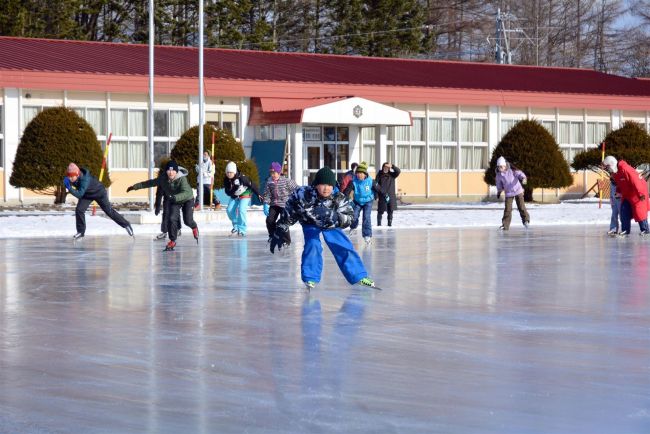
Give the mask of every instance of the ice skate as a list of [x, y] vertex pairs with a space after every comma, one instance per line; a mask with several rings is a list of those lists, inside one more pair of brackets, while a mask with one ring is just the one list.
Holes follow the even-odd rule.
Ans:
[[623, 231], [619, 233], [618, 233], [617, 237], [623, 239], [624, 239], [628, 238], [629, 234], [629, 232], [627, 231]]
[[368, 277], [366, 277], [357, 282], [358, 285], [363, 286], [375, 288], [376, 287], [374, 281]]
[[315, 288], [316, 284], [316, 282], [312, 281], [308, 281], [304, 282], [304, 283], [307, 290], [311, 290], [311, 289]]
[[156, 235], [154, 239], [157, 240], [163, 240], [167, 238], [167, 233], [165, 232], [161, 232], [160, 234]]
[[350, 236], [351, 236], [355, 235], [357, 231], [355, 227], [355, 229], [350, 228], [348, 234]]
[[238, 234], [238, 230], [236, 228], [232, 228], [230, 234], [231, 238], [232, 236], [236, 236]]
[[127, 232], [127, 233], [130, 237], [135, 238], [134, 235], [134, 233], [131, 225], [129, 225], [125, 228]]
[[238, 234], [238, 237], [244, 238], [246, 237], [246, 233], [244, 232], [238, 231], [237, 236]]
[[164, 250], [162, 251], [173, 251], [176, 245], [176, 242], [170, 240], [167, 244]]
[[73, 236], [73, 240], [79, 240], [83, 238], [84, 236], [84, 234], [80, 233], [78, 233]]
[[529, 222], [523, 222], [523, 225], [525, 229], [528, 229], [529, 227]]
[[508, 231], [508, 228], [504, 227], [506, 226], [501, 225], [498, 229], [498, 231]]
[[198, 245], [199, 239], [199, 232], [198, 227], [196, 227], [192, 229], [193, 236], [197, 242]]
[[618, 231], [616, 229], [612, 229], [608, 231], [607, 234], [610, 237], [614, 237], [618, 236]]
[[372, 244], [372, 237], [370, 237], [366, 236], [368, 237], [363, 237], [364, 241], [365, 241], [366, 245], [368, 245]]
[[639, 234], [641, 238], [646, 238], [650, 239], [650, 231], [644, 231]]

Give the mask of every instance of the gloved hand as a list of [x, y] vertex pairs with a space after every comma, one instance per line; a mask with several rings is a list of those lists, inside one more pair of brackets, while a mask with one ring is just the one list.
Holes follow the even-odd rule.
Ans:
[[385, 200], [387, 204], [390, 203], [390, 197], [389, 195], [385, 195]]
[[176, 202], [175, 197], [175, 196], [170, 194], [170, 195], [167, 196], [167, 200], [168, 200], [170, 204], [174, 204]]
[[160, 205], [156, 205], [154, 209], [154, 212], [156, 216], [158, 216], [160, 212]]
[[646, 196], [644, 195], [640, 195], [640, 197], [639, 197], [641, 201], [645, 201], [646, 200]]
[[68, 191], [71, 190], [71, 183], [68, 177], [64, 177], [63, 182], [65, 187]]
[[263, 211], [265, 216], [269, 216], [269, 212], [270, 208], [269, 204], [265, 203], [263, 205]]
[[501, 193], [501, 191], [497, 192], [497, 196], [496, 194], [497, 199], [500, 199]]
[[276, 247], [280, 251], [285, 245], [289, 245], [288, 236], [288, 229], [285, 229], [280, 226], [277, 226], [271, 239], [270, 246], [270, 250], [273, 255]]
[[127, 187], [126, 191], [127, 193], [135, 189], [134, 188], [133, 186], [132, 186], [128, 186], [130, 187]]
[[522, 185], [526, 185], [527, 183], [527, 178], [524, 178], [521, 182]]

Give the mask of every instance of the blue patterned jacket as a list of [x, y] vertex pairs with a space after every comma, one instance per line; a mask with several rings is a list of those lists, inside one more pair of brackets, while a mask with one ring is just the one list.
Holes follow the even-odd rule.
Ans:
[[299, 221], [302, 225], [313, 225], [322, 229], [343, 228], [350, 226], [354, 214], [352, 206], [346, 197], [340, 193], [333, 193], [329, 198], [323, 198], [319, 196], [315, 187], [309, 186], [300, 187], [294, 191], [286, 202], [285, 207], [278, 225], [282, 230], [288, 230], [288, 227]]

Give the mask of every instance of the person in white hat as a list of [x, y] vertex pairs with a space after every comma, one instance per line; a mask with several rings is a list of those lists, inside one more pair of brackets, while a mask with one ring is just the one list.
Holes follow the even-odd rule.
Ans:
[[231, 161], [226, 165], [224, 181], [224, 191], [231, 199], [227, 207], [227, 214], [232, 223], [232, 227], [231, 233], [242, 237], [246, 237], [247, 225], [247, 210], [251, 202], [252, 194], [257, 195], [262, 203], [263, 201], [257, 188], [248, 177], [240, 173], [237, 169], [236, 163]]
[[512, 202], [515, 201], [524, 227], [528, 227], [530, 220], [524, 201], [524, 189], [522, 185], [527, 184], [527, 177], [522, 171], [515, 168], [510, 165], [503, 156], [497, 158], [496, 171], [496, 177], [497, 197], [498, 199], [503, 191], [505, 194], [505, 207], [502, 219], [502, 224], [499, 229], [505, 231], [509, 230], [512, 214]]

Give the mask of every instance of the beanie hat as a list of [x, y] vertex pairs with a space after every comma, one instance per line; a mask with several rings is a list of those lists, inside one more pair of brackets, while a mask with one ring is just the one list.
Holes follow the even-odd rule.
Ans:
[[270, 166], [270, 170], [272, 170], [275, 172], [280, 173], [278, 174], [282, 173], [282, 169], [281, 165], [277, 162], [272, 162]]
[[498, 158], [496, 164], [498, 166], [506, 166], [507, 164], [506, 159], [502, 156]]
[[228, 163], [227, 164], [225, 170], [226, 173], [236, 173], [237, 171], [237, 167], [235, 163], [231, 161]]
[[336, 185], [336, 176], [329, 167], [325, 166], [318, 171], [312, 183], [313, 187], [320, 184], [324, 184], [334, 186]]
[[178, 164], [175, 160], [171, 160], [166, 164], [165, 169], [165, 171], [172, 169], [177, 172], [178, 172], [179, 168]]
[[609, 155], [603, 160], [603, 166], [607, 169], [613, 173], [617, 173], [618, 169], [617, 165], [618, 163], [617, 159], [613, 156]]
[[70, 163], [67, 169], [67, 176], [70, 177], [75, 176], [79, 176], [80, 174], [80, 170], [78, 166], [74, 163]]
[[357, 166], [355, 173], [363, 173], [367, 174], [367, 169], [368, 167], [366, 162], [364, 161]]

